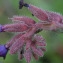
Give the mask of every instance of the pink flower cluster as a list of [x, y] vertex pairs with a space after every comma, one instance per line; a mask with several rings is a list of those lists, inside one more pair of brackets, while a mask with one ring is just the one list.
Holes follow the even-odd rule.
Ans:
[[43, 56], [44, 55], [44, 51], [46, 51], [45, 47], [46, 45], [45, 39], [41, 36], [37, 34], [39, 32], [43, 30], [51, 30], [52, 32], [52, 30], [56, 31], [58, 29], [63, 29], [63, 16], [57, 13], [53, 12], [49, 12], [41, 9], [37, 7], [30, 4], [23, 3], [21, 0], [20, 3], [19, 3], [22, 9], [23, 6], [27, 7], [30, 12], [36, 17], [38, 18], [39, 22], [37, 23], [31, 18], [24, 16], [12, 16], [14, 17], [8, 19], [11, 19], [13, 22], [13, 24], [8, 24], [0, 26], [1, 29], [0, 30], [2, 32], [20, 32], [15, 36], [8, 42], [7, 42], [5, 46], [7, 47], [5, 48], [9, 48], [10, 54], [13, 54], [18, 53], [18, 57], [21, 61], [22, 58], [25, 58], [28, 63], [30, 63], [31, 57], [33, 56], [37, 61], [39, 57], [39, 56]]
[[18, 59], [20, 60], [24, 57], [28, 63], [30, 63], [30, 61], [32, 57], [33, 56], [37, 61], [39, 57], [39, 56], [43, 56], [44, 55], [44, 51], [46, 51], [45, 47], [46, 45], [45, 39], [41, 36], [37, 34], [39, 30], [36, 26], [35, 24], [37, 23], [32, 19], [24, 16], [13, 16], [13, 18], [8, 18], [10, 19], [15, 23], [11, 24], [7, 24], [2, 27], [2, 29], [6, 32], [21, 32], [19, 33], [15, 36], [8, 42], [6, 44], [6, 48], [9, 48], [10, 54], [14, 54], [18, 52]]

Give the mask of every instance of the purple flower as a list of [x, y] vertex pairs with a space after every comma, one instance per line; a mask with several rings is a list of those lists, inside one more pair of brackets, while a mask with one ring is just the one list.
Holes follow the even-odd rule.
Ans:
[[5, 47], [5, 45], [0, 45], [0, 57], [3, 57], [5, 60], [6, 56], [7, 52], [8, 52], [8, 48]]
[[2, 32], [2, 25], [0, 23], [0, 32]]

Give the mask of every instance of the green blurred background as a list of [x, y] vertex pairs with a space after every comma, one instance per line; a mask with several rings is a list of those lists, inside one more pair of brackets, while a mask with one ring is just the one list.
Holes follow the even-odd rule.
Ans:
[[[47, 44], [46, 48], [47, 50], [42, 58], [41, 56], [37, 62], [34, 58], [32, 58], [31, 63], [63, 63], [63, 33], [59, 32], [47, 31], [43, 31], [38, 34], [42, 35], [46, 40]], [[22, 11], [21, 9], [20, 11], [18, 7], [19, 6], [18, 2], [19, 4], [19, 0], [0, 0], [0, 23], [2, 24], [11, 23], [11, 20], [8, 20], [8, 17], [12, 17], [14, 15], [18, 15], [23, 16], [21, 15], [26, 16], [28, 16], [32, 18], [37, 21], [38, 21], [37, 18], [33, 17], [27, 8], [23, 7]], [[63, 0], [25, 0], [25, 2], [32, 4], [42, 9], [49, 11], [58, 12], [63, 15]], [[17, 54], [12, 55], [8, 54], [7, 55], [7, 56], [5, 60], [2, 59], [4, 58], [0, 58], [0, 63], [26, 63], [25, 59], [24, 59], [20, 61], [17, 59]], [[0, 44], [5, 44], [9, 39], [10, 41], [10, 38], [15, 34], [13, 33], [9, 33], [11, 32], [5, 33], [7, 32], [3, 33], [0, 33]]]

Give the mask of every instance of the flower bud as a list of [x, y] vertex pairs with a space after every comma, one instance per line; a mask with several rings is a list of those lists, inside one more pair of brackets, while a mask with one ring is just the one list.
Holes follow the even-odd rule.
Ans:
[[10, 19], [14, 22], [20, 23], [24, 23], [30, 26], [36, 23], [33, 19], [25, 16], [13, 16], [12, 18], [8, 18]]
[[5, 45], [0, 45], [0, 57], [3, 57], [5, 60], [6, 56], [7, 52], [8, 52], [8, 48], [5, 47]]
[[21, 23], [17, 23], [13, 24], [7, 24], [3, 26], [3, 31], [8, 32], [23, 32], [28, 30], [29, 28], [27, 24]]
[[47, 21], [48, 20], [48, 16], [46, 12], [43, 10], [37, 7], [30, 4], [29, 3], [29, 7], [28, 8], [34, 16], [35, 16], [41, 21]]

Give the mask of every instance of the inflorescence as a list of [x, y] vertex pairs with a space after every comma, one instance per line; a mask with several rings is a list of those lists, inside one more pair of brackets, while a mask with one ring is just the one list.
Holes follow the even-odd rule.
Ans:
[[46, 51], [46, 47], [45, 49], [46, 45], [46, 43], [45, 39], [41, 36], [36, 33], [38, 33], [42, 31], [42, 30], [46, 30], [55, 31], [59, 29], [63, 29], [63, 16], [57, 13], [53, 12], [49, 12], [41, 9], [33, 5], [29, 4], [23, 2], [23, 0], [20, 0], [19, 3], [19, 9], [22, 9], [23, 7], [23, 6], [27, 8], [33, 15], [39, 19], [39, 22], [37, 23], [31, 18], [24, 16], [13, 16], [12, 18], [8, 18], [10, 19], [14, 22], [11, 24], [0, 25], [0, 32], [17, 32], [15, 33], [20, 32], [4, 45], [0, 45], [0, 57], [3, 57], [5, 60], [6, 55], [9, 49], [10, 54], [13, 54], [18, 53], [18, 59], [20, 60], [24, 58], [25, 58], [28, 63], [30, 63], [30, 61], [32, 57], [33, 56], [37, 61], [40, 55], [41, 58], [43, 56], [45, 51]]

